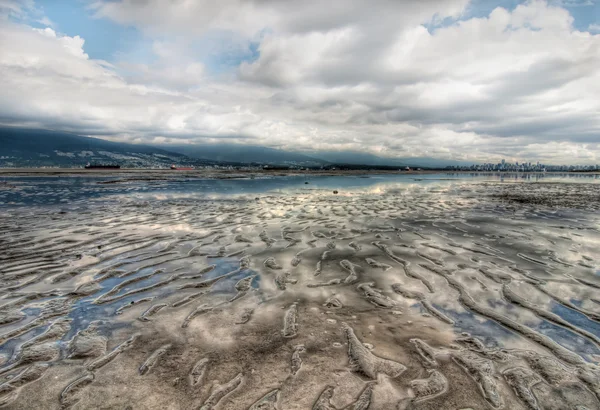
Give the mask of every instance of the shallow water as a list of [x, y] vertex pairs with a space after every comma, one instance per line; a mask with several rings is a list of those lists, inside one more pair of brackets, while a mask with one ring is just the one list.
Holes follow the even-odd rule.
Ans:
[[371, 409], [600, 408], [600, 225], [597, 176], [444, 174], [313, 177], [297, 176], [230, 180], [175, 179], [151, 181], [72, 177], [7, 178], [11, 185], [0, 191], [0, 355], [0, 404], [12, 408], [112, 408], [320, 409], [349, 408]]
[[309, 175], [289, 176], [264, 176], [255, 178], [209, 179], [188, 177], [163, 176], [144, 179], [144, 177], [132, 178], [125, 175], [105, 176], [47, 176], [25, 177], [3, 177], [1, 181], [13, 185], [13, 189], [3, 189], [0, 184], [0, 205], [11, 206], [60, 204], [66, 206], [99, 200], [103, 201], [122, 195], [129, 197], [142, 197], [150, 195], [162, 199], [181, 196], [189, 196], [211, 197], [293, 191], [300, 189], [311, 190], [325, 189], [330, 190], [338, 189], [370, 190], [397, 185], [405, 186], [409, 185], [427, 187], [434, 189], [438, 186], [445, 186], [460, 181], [536, 182], [600, 183], [600, 175], [572, 174], [535, 174], [442, 173], [438, 174], [395, 174], [351, 176], [313, 176]]

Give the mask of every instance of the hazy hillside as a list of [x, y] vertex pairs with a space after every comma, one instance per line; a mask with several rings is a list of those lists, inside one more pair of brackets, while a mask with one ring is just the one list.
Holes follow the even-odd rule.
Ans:
[[231, 144], [208, 144], [206, 145], [182, 145], [176, 146], [166, 145], [164, 148], [190, 157], [215, 161], [224, 161], [244, 163], [276, 164], [281, 165], [319, 166], [328, 162], [299, 153], [280, 150], [259, 146]]
[[470, 162], [448, 160], [424, 157], [400, 157], [394, 158], [382, 157], [367, 153], [348, 151], [321, 151], [308, 154], [319, 159], [333, 163], [356, 164], [383, 166], [385, 165], [403, 167], [407, 166], [414, 167], [429, 167], [433, 168], [440, 167], [444, 167], [454, 165], [470, 165]]
[[195, 158], [207, 159], [215, 161], [228, 161], [244, 163], [276, 164], [283, 165], [317, 166], [337, 164], [338, 165], [345, 164], [375, 166], [420, 167], [444, 167], [450, 165], [466, 165], [471, 163], [449, 160], [441, 160], [433, 158], [395, 158], [381, 157], [367, 153], [347, 151], [317, 151], [304, 153], [281, 150], [258, 146], [233, 144], [208, 144], [204, 145], [178, 145], [174, 146], [168, 145], [163, 148]]
[[352, 165], [406, 167], [444, 167], [448, 165], [463, 165], [465, 162], [442, 160], [431, 158], [386, 158], [367, 153], [344, 151], [333, 151], [302, 153], [281, 150], [259, 146], [230, 144], [182, 145], [167, 145], [155, 146], [121, 143], [56, 131], [10, 128], [0, 128], [0, 167], [36, 167], [45, 166], [80, 167], [88, 163], [118, 164], [124, 167], [165, 167], [172, 164], [185, 165], [240, 164], [265, 164], [304, 167], [317, 167], [347, 164]]
[[63, 132], [12, 128], [0, 128], [0, 167], [27, 167], [50, 166], [75, 167], [82, 166], [89, 162], [93, 163], [118, 164], [124, 167], [154, 167], [167, 166], [173, 163], [188, 163], [193, 160], [182, 155], [151, 146], [113, 142], [95, 138], [91, 138]]

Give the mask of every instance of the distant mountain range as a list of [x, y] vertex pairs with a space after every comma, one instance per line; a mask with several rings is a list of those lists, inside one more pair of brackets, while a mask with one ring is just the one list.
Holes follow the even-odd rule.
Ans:
[[328, 161], [296, 152], [292, 152], [259, 146], [232, 144], [216, 144], [194, 145], [186, 144], [188, 145], [166, 145], [162, 146], [164, 149], [194, 158], [225, 162], [266, 164], [279, 165], [295, 165], [307, 167], [312, 167], [326, 165]]
[[469, 162], [420, 157], [390, 158], [377, 156], [372, 154], [350, 151], [329, 151], [293, 152], [259, 146], [228, 144], [217, 144], [207, 145], [167, 145], [162, 148], [195, 158], [244, 163], [252, 162], [278, 164], [278, 165], [293, 164], [307, 166], [336, 165], [348, 164], [357, 165], [403, 167], [419, 167], [432, 168], [459, 165], [471, 165], [473, 162]]
[[332, 163], [347, 164], [359, 164], [377, 166], [393, 166], [404, 167], [406, 166], [413, 167], [436, 168], [459, 165], [471, 165], [472, 162], [439, 159], [424, 157], [399, 157], [395, 158], [381, 157], [373, 154], [350, 151], [324, 151], [320, 152], [307, 153], [307, 155]]
[[124, 167], [160, 167], [172, 164], [204, 163], [207, 161], [199, 161], [183, 155], [152, 146], [115, 142], [81, 136], [63, 132], [14, 128], [0, 128], [0, 167], [38, 167], [47, 166], [76, 167], [83, 166], [87, 163], [118, 164]]
[[366, 153], [343, 151], [294, 152], [259, 146], [232, 144], [174, 145], [164, 145], [156, 146], [115, 142], [58, 131], [41, 130], [6, 127], [0, 129], [0, 167], [38, 167], [45, 166], [80, 167], [88, 163], [118, 164], [124, 167], [165, 167], [172, 164], [197, 166], [222, 164], [229, 165], [249, 164], [306, 167], [330, 167], [338, 165], [405, 167], [405, 166], [431, 168], [466, 164], [465, 162], [441, 160], [430, 158], [386, 158]]

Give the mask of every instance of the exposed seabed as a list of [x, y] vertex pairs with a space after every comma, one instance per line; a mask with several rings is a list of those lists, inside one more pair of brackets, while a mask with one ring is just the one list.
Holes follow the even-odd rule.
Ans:
[[299, 189], [248, 195], [201, 197], [120, 194], [75, 205], [31, 204], [0, 209], [0, 406], [18, 409], [98, 408], [117, 409], [600, 409], [600, 217], [597, 184], [513, 184], [461, 181], [424, 187], [410, 184], [354, 190]]

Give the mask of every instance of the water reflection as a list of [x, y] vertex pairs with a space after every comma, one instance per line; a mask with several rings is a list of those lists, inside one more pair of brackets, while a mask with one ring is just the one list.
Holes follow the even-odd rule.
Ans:
[[90, 201], [122, 195], [144, 197], [148, 195], [157, 199], [176, 198], [185, 195], [216, 197], [231, 195], [239, 196], [272, 192], [278, 192], [322, 190], [364, 190], [376, 194], [395, 187], [433, 189], [460, 182], [567, 182], [596, 183], [600, 182], [600, 175], [590, 174], [553, 173], [549, 174], [535, 173], [518, 174], [506, 173], [441, 173], [437, 174], [392, 174], [360, 176], [278, 176], [257, 178], [223, 179], [203, 179], [199, 178], [179, 179], [167, 179], [158, 181], [112, 177], [75, 176], [71, 177], [5, 177], [15, 188], [0, 190], [0, 205], [22, 205], [63, 204], [67, 206], [83, 205]]
[[[165, 358], [191, 357], [185, 366], [167, 366], [157, 359], [156, 369], [185, 381], [200, 352], [211, 352], [211, 359], [228, 369], [240, 362], [250, 387], [255, 373], [271, 380], [288, 380], [291, 352], [302, 352], [308, 363], [322, 363], [319, 372], [306, 372], [297, 382], [322, 389], [333, 374], [350, 361], [364, 367], [384, 356], [397, 363], [429, 369], [432, 362], [440, 361], [439, 372], [460, 371], [442, 361], [451, 359], [470, 367], [489, 359], [499, 371], [520, 366], [546, 377], [530, 360], [540, 354], [568, 369], [570, 383], [588, 386], [585, 370], [600, 359], [600, 310], [597, 248], [600, 242], [600, 217], [586, 208], [594, 203], [547, 207], [542, 200], [559, 188], [570, 198], [585, 198], [596, 176], [445, 174], [375, 176], [368, 177], [279, 177], [249, 180], [188, 180], [99, 184], [95, 178], [15, 178], [16, 191], [2, 194], [2, 201], [18, 206], [3, 207], [0, 218], [2, 228], [0, 352], [7, 358], [0, 372], [14, 377], [30, 363], [61, 363], [66, 368], [88, 373], [90, 360], [111, 361], [115, 380], [129, 387], [131, 361], [147, 360], [155, 352]], [[78, 345], [79, 338], [92, 338], [99, 348], [80, 360], [63, 360]], [[353, 343], [349, 327], [357, 339], [375, 348], [339, 349], [345, 343]], [[424, 365], [407, 358], [426, 353], [428, 343], [435, 347]], [[402, 378], [389, 378], [394, 391], [409, 391]], [[177, 346], [177, 354], [162, 351], [163, 346]], [[525, 202], [517, 195], [531, 195], [537, 202]], [[241, 396], [237, 397], [246, 409], [253, 403]], [[91, 394], [85, 407], [98, 406]], [[485, 403], [481, 388], [472, 392]], [[142, 342], [126, 342], [136, 334]], [[561, 181], [565, 184], [526, 183]], [[506, 401], [513, 396], [501, 389]]]

